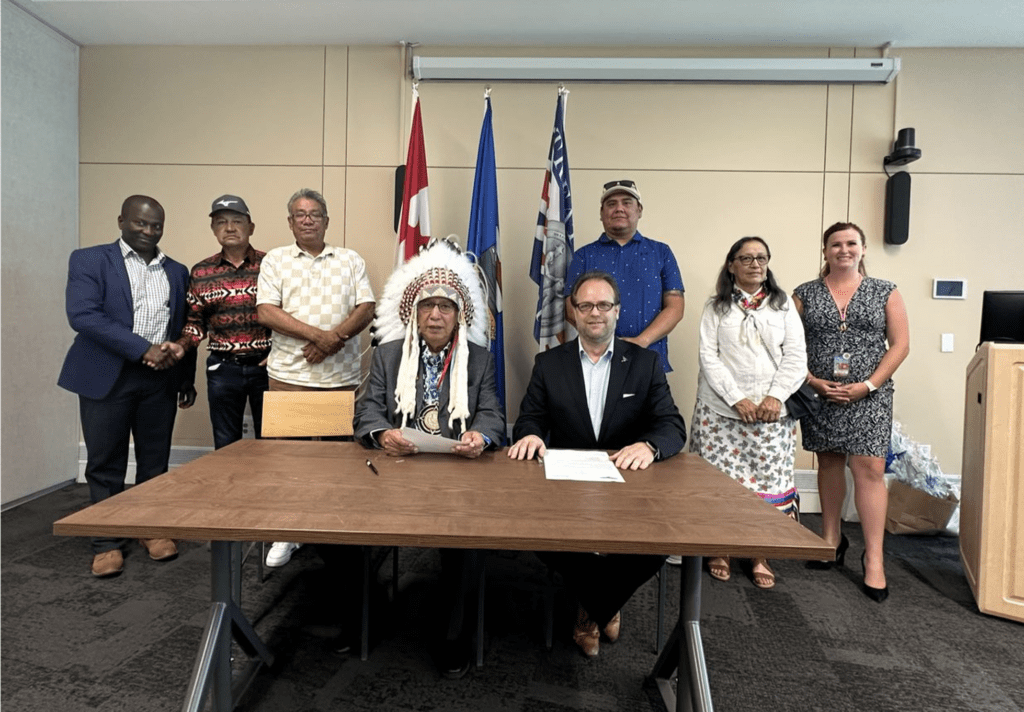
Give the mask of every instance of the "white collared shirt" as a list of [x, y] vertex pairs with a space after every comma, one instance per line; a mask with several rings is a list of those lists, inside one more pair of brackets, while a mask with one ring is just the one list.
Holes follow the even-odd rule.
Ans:
[[593, 427], [595, 438], [599, 438], [607, 394], [614, 343], [613, 338], [607, 349], [595, 363], [583, 348], [582, 342], [579, 342], [579, 350], [589, 412]]
[[124, 261], [130, 284], [133, 308], [133, 332], [153, 344], [160, 344], [168, 339], [170, 284], [163, 266], [166, 256], [158, 249], [153, 260], [148, 263], [121, 238], [118, 242]]

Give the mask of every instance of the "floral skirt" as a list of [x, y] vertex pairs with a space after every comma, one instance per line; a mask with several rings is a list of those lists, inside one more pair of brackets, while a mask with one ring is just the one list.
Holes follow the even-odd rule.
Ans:
[[747, 424], [740, 420], [719, 415], [698, 398], [691, 423], [690, 452], [698, 454], [704, 459], [786, 514], [794, 513], [798, 499], [794, 473], [796, 421], [788, 417], [781, 418], [779, 422]]

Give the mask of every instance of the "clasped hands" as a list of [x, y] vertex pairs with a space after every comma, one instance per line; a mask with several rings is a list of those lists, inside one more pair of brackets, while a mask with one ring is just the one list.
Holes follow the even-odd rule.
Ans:
[[183, 358], [184, 354], [184, 350], [182, 346], [174, 342], [166, 341], [159, 344], [152, 344], [143, 355], [142, 360], [143, 364], [157, 370], [164, 370], [170, 368]]
[[752, 424], [758, 422], [775, 422], [779, 419], [781, 404], [779, 400], [771, 396], [767, 396], [757, 405], [745, 398], [733, 405], [733, 407], [737, 412], [744, 423]]
[[316, 337], [304, 346], [302, 350], [303, 356], [309, 364], [317, 364], [323, 362], [326, 358], [339, 352], [346, 344], [348, 337], [332, 330], [318, 330]]
[[[616, 468], [634, 470], [645, 469], [655, 460], [655, 453], [646, 442], [638, 442], [622, 448], [609, 456]], [[517, 460], [525, 460], [532, 459], [536, 456], [542, 459], [546, 453], [546, 447], [542, 439], [536, 435], [526, 435], [509, 448], [508, 457]]]
[[870, 392], [868, 388], [863, 382], [843, 383], [821, 379], [815, 379], [811, 381], [812, 386], [822, 398], [840, 404], [847, 404], [855, 402], [867, 397]]
[[[403, 437], [400, 429], [391, 429], [383, 432], [377, 440], [388, 456], [406, 456], [415, 454], [419, 451], [414, 444]], [[471, 459], [478, 458], [486, 447], [486, 443], [481, 433], [474, 431], [467, 431], [462, 435], [459, 443], [452, 447], [451, 453]]]

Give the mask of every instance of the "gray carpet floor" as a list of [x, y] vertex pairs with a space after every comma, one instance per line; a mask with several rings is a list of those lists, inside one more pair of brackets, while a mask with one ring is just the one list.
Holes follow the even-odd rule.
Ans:
[[[960, 565], [956, 538], [887, 536], [889, 600], [879, 605], [859, 593], [861, 536], [856, 524], [843, 526], [852, 543], [845, 570], [811, 571], [800, 562], [774, 561], [779, 583], [770, 592], [757, 589], [737, 561], [729, 583], [704, 577], [702, 630], [713, 698], [717, 710], [1011, 711], [1024, 709], [1024, 625], [978, 613]], [[323, 624], [322, 610], [312, 603], [322, 586], [322, 564], [313, 547], [303, 547], [289, 564], [261, 583], [254, 561], [244, 569], [243, 608], [278, 659], [274, 667], [262, 672], [240, 704], [242, 712], [357, 710], [429, 711], [433, 710], [616, 711], [664, 709], [646, 678], [655, 662], [656, 579], [644, 586], [623, 610], [623, 637], [591, 661], [580, 655], [570, 639], [573, 601], [557, 596], [554, 646], [549, 652], [543, 645], [542, 589], [547, 574], [537, 558], [526, 552], [493, 552], [488, 562], [485, 665], [458, 682], [439, 678], [431, 657], [432, 597], [438, 564], [436, 550], [402, 549], [397, 599], [376, 599], [372, 618], [374, 644], [368, 661], [331, 652], [329, 641], [339, 630]], [[153, 563], [135, 541], [128, 550], [124, 575], [100, 581], [89, 573], [89, 542], [51, 535], [53, 521], [88, 504], [86, 487], [73, 485], [2, 513], [2, 616], [0, 702], [4, 712], [150, 712], [180, 710], [208, 609], [210, 555], [204, 543], [183, 543], [177, 561]], [[680, 571], [670, 567], [667, 578], [669, 618], [675, 620]], [[390, 589], [390, 563], [380, 573], [381, 591]], [[804, 524], [817, 531], [821, 519], [805, 515]]]

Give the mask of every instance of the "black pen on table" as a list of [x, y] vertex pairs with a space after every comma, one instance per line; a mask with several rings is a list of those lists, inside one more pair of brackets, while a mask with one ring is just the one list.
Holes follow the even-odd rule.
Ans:
[[370, 459], [366, 459], [366, 464], [376, 476], [379, 476], [379, 472], [371, 461]]

